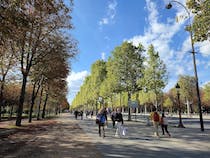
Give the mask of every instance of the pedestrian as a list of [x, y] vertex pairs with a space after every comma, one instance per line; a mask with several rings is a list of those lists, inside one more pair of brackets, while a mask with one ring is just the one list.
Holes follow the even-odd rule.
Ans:
[[160, 117], [157, 111], [155, 111], [151, 113], [152, 122], [153, 122], [154, 131], [154, 135], [159, 137], [158, 127], [160, 123]]
[[81, 120], [83, 120], [83, 111], [81, 110], [80, 112]]
[[122, 128], [124, 126], [122, 126], [124, 123], [122, 114], [120, 108], [117, 108], [117, 112], [115, 118], [117, 128], [115, 134], [115, 136], [120, 136], [121, 138], [122, 135], [122, 131], [123, 133]]
[[168, 130], [168, 120], [166, 116], [165, 117], [164, 113], [163, 111], [162, 115], [160, 123], [161, 123], [162, 133], [164, 136], [165, 132], [167, 133], [170, 138], [171, 136]]
[[91, 119], [93, 116], [93, 109], [91, 112]]
[[79, 113], [77, 110], [74, 111], [75, 118], [76, 120]]
[[115, 128], [115, 122], [116, 114], [116, 110], [114, 109], [111, 113], [111, 117], [113, 128]]
[[107, 121], [107, 112], [105, 108], [101, 108], [98, 113], [96, 117], [96, 122], [98, 125], [98, 131], [100, 138], [102, 134], [101, 135], [101, 130], [103, 130], [103, 139], [105, 136], [105, 129], [104, 128], [105, 124], [109, 123]]

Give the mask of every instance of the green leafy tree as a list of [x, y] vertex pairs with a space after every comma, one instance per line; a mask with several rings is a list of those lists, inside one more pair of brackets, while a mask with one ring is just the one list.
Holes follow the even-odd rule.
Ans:
[[82, 105], [84, 105], [90, 103], [94, 103], [95, 101], [96, 110], [96, 112], [98, 108], [97, 106], [97, 102], [99, 98], [100, 94], [100, 88], [106, 77], [106, 62], [102, 60], [97, 60], [96, 62], [92, 64], [91, 69], [91, 75], [86, 77], [85, 81], [81, 87], [80, 86], [80, 90], [77, 94], [72, 103], [72, 108], [77, 108]]
[[106, 70], [107, 72], [106, 77], [102, 84], [101, 85], [100, 91], [100, 95], [104, 97], [105, 98], [106, 98], [111, 101], [112, 108], [113, 108], [114, 100], [113, 100], [116, 95], [117, 97], [117, 93], [121, 93], [120, 90], [120, 86], [118, 80], [118, 79], [115, 74], [115, 69], [113, 60], [110, 58], [109, 58], [106, 64]]
[[158, 99], [160, 103], [160, 99], [157, 98], [160, 97], [162, 93], [162, 89], [166, 86], [168, 78], [168, 75], [166, 67], [162, 60], [160, 58], [158, 52], [155, 51], [153, 45], [150, 45], [147, 52], [148, 56], [147, 60], [146, 61], [146, 67], [144, 73], [144, 78], [142, 82], [143, 82], [146, 87], [148, 91], [152, 91], [155, 95], [155, 99], [154, 97], [156, 108], [158, 105]]
[[181, 97], [183, 101], [184, 99], [184, 103], [185, 101], [187, 105], [187, 111], [189, 115], [190, 112], [190, 102], [194, 102], [193, 101], [196, 95], [196, 84], [195, 84], [196, 82], [194, 77], [186, 75], [181, 75], [179, 76], [179, 80], [178, 82], [181, 88], [180, 89]]
[[210, 107], [210, 82], [208, 82], [208, 83], [204, 85], [203, 90], [203, 94], [204, 92], [203, 97], [203, 101], [205, 104], [206, 105]]
[[[141, 89], [141, 85], [138, 84], [138, 82], [143, 76], [144, 67], [143, 64], [144, 59], [143, 55], [144, 49], [142, 45], [140, 43], [138, 47], [137, 47], [128, 42], [124, 42], [121, 46], [116, 47], [112, 53], [111, 59], [113, 60], [113, 75], [114, 73], [118, 83], [117, 85], [120, 85], [122, 91], [124, 91], [128, 93], [128, 103], [131, 99], [131, 95], [137, 92]], [[129, 120], [131, 120], [131, 112], [129, 107], [128, 121]]]
[[171, 97], [167, 97], [164, 101], [163, 106], [164, 107], [171, 110], [169, 111], [172, 112], [173, 102], [170, 98]]

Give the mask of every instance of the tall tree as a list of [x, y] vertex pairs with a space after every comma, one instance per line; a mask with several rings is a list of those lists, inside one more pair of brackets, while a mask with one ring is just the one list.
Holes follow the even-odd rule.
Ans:
[[[106, 77], [106, 62], [102, 60], [97, 60], [93, 65], [92, 63], [91, 70], [90, 86], [90, 90], [92, 91], [91, 95], [92, 93], [94, 100], [98, 100], [100, 95], [100, 89], [101, 85]], [[96, 105], [97, 107], [97, 104]], [[97, 111], [97, 108], [96, 109]]]
[[100, 87], [100, 95], [104, 97], [105, 98], [110, 99], [111, 101], [112, 109], [113, 107], [113, 98], [117, 93], [121, 93], [120, 88], [120, 87], [119, 83], [115, 74], [115, 69], [113, 60], [110, 57], [106, 63], [106, 70], [107, 72], [105, 80], [103, 82]]
[[147, 88], [148, 91], [150, 91], [154, 92], [155, 96], [155, 105], [157, 109], [159, 99], [158, 98], [161, 94], [162, 93], [162, 89], [166, 86], [168, 77], [167, 70], [165, 65], [162, 60], [161, 60], [159, 55], [158, 52], [156, 52], [153, 45], [150, 45], [147, 52], [148, 56], [146, 63], [146, 67], [144, 73], [144, 77], [143, 82]]
[[8, 40], [2, 40], [0, 46], [0, 122], [1, 120], [1, 111], [4, 101], [4, 90], [6, 78], [8, 74], [8, 73], [12, 68], [16, 62], [15, 63], [15, 58], [13, 49], [12, 42]]
[[203, 101], [209, 108], [210, 106], [210, 82], [208, 82], [208, 83], [204, 85], [203, 90], [204, 95], [203, 96]]
[[[190, 102], [194, 102], [193, 101], [196, 95], [196, 88], [195, 84], [196, 86], [195, 82], [196, 82], [194, 77], [186, 75], [181, 75], [179, 76], [179, 80], [178, 82], [181, 88], [180, 87], [181, 95], [183, 99], [186, 103], [187, 107], [187, 112], [189, 116], [190, 110]], [[192, 110], [192, 107], [191, 108]]]
[[[142, 45], [140, 43], [138, 47], [137, 47], [128, 42], [124, 42], [121, 46], [116, 47], [112, 53], [113, 67], [113, 72], [116, 76], [117, 81], [120, 82], [116, 85], [120, 85], [122, 91], [124, 91], [128, 93], [128, 102], [132, 101], [131, 100], [131, 95], [137, 92], [141, 89], [141, 85], [138, 84], [138, 82], [143, 76], [144, 67], [143, 64], [144, 59], [143, 55], [144, 49]], [[129, 106], [129, 111], [128, 120], [131, 120], [131, 110]]]

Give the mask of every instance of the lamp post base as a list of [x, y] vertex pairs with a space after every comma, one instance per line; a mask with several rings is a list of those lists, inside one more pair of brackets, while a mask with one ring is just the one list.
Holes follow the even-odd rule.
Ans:
[[180, 128], [184, 128], [186, 127], [182, 124], [180, 124], [176, 127]]

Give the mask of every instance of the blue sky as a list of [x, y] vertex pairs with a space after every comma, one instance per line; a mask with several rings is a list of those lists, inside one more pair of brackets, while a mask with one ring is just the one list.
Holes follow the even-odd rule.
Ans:
[[[161, 58], [167, 66], [169, 77], [168, 85], [166, 86], [165, 91], [173, 87], [177, 81], [179, 75], [185, 74], [194, 76], [194, 72], [192, 58], [190, 41], [189, 37], [189, 33], [184, 30], [185, 26], [189, 23], [188, 19], [179, 19], [179, 22], [176, 21], [176, 17], [180, 17], [187, 14], [183, 7], [179, 6], [177, 3], [173, 3], [173, 8], [169, 10], [165, 9], [165, 5], [170, 1], [166, 0], [90, 0], [74, 0], [73, 18], [72, 21], [75, 28], [71, 33], [72, 35], [78, 42], [79, 53], [75, 60], [71, 63], [72, 71], [67, 78], [69, 90], [68, 95], [68, 99], [70, 103], [78, 91], [84, 79], [90, 72], [90, 67], [96, 60], [101, 59], [106, 60], [114, 49], [117, 46], [121, 45], [123, 41], [127, 40], [136, 45], [140, 42], [147, 48], [149, 44], [153, 44], [155, 48], [159, 53]], [[210, 81], [210, 41], [206, 41], [201, 43], [196, 43], [196, 57], [199, 81], [200, 86]], [[185, 0], [177, 0], [182, 3], [185, 4]]]

